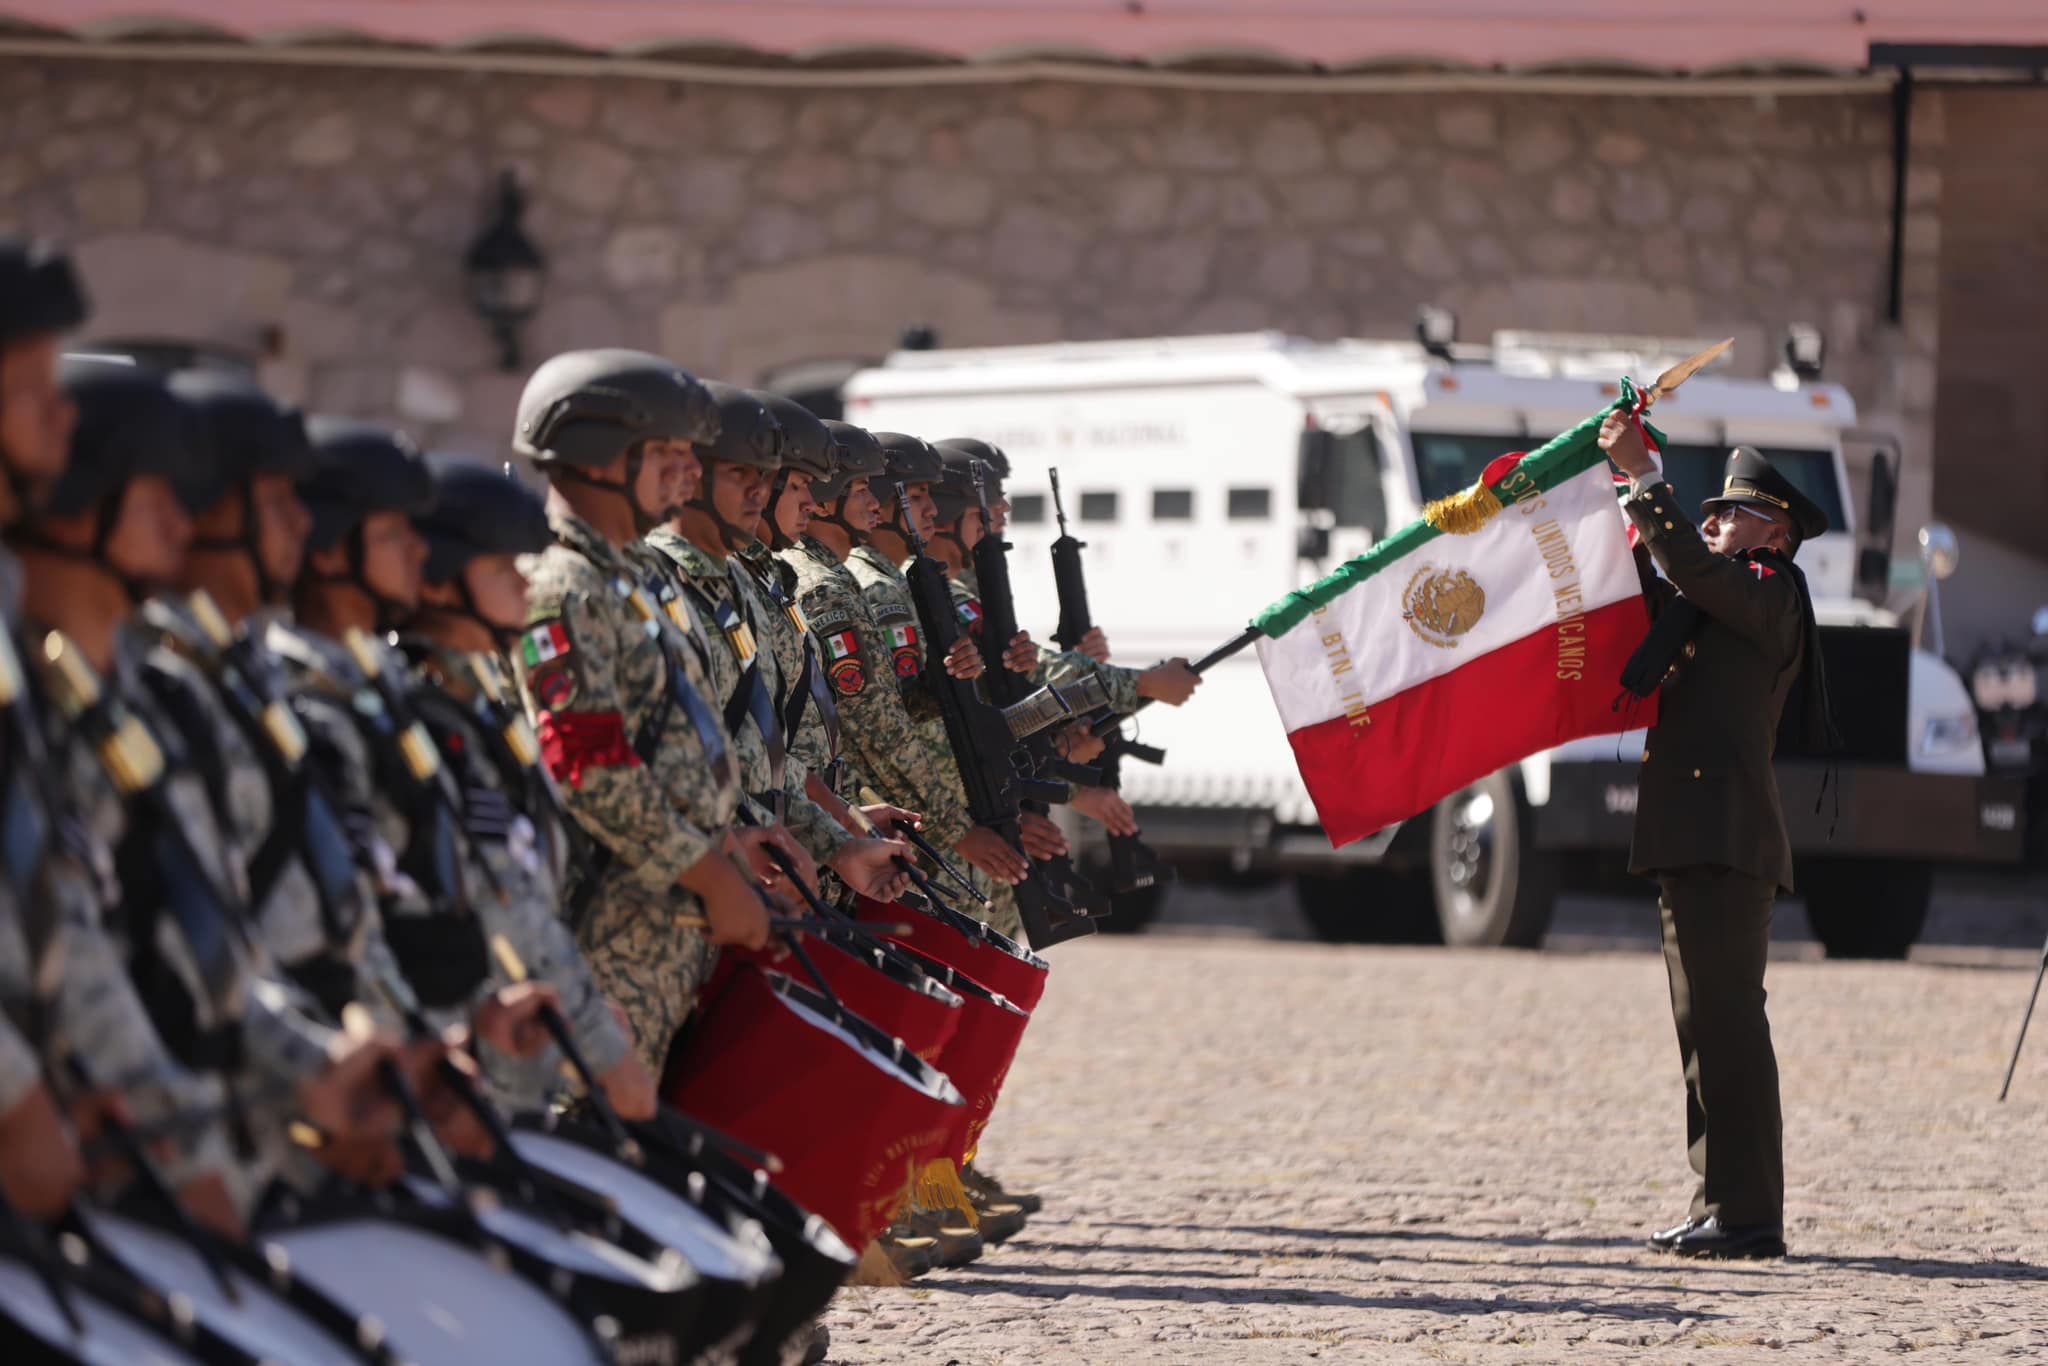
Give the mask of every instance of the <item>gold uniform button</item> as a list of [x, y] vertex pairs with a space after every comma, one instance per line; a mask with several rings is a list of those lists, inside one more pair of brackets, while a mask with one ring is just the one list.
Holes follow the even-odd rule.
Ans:
[[1653, 512], [1661, 515], [1663, 510], [1660, 505], [1653, 506]]
[[1702, 770], [1695, 768], [1692, 775], [1696, 780], [1702, 776]]
[[1674, 523], [1667, 519], [1663, 524], [1665, 529], [1673, 529]]
[[1650, 757], [1650, 751], [1646, 748], [1642, 753], [1642, 761], [1647, 762]]
[[1683, 647], [1683, 657], [1689, 660], [1695, 657], [1696, 653], [1696, 643], [1692, 641], [1687, 641]]

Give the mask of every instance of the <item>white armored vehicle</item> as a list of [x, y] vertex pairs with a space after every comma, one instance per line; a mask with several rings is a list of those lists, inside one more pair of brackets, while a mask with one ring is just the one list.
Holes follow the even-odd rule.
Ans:
[[[1056, 535], [1047, 470], [1059, 469], [1073, 532], [1086, 543], [1091, 607], [1123, 664], [1202, 654], [1238, 632], [1255, 612], [1418, 516], [1423, 504], [1470, 485], [1495, 456], [1534, 447], [1614, 399], [1619, 375], [1653, 376], [1703, 342], [1501, 333], [1489, 348], [1430, 341], [1312, 343], [1272, 333], [898, 353], [851, 378], [843, 390], [848, 418], [870, 428], [988, 439], [1010, 455], [1013, 562], [1040, 568], [1017, 575], [1019, 620], [1045, 640], [1058, 613], [1047, 556]], [[1853, 398], [1809, 368], [1761, 382], [1702, 373], [1657, 408], [1668, 476], [1690, 505], [1709, 495], [1731, 445], [1753, 444], [1826, 510], [1834, 529], [1799, 552], [1819, 612], [1842, 750], [1838, 784], [1819, 805], [1821, 766], [1781, 760], [1780, 783], [1811, 922], [1831, 954], [1894, 957], [1919, 934], [1937, 861], [2010, 862], [2020, 857], [2020, 784], [1986, 774], [1972, 701], [1957, 673], [1888, 612], [1898, 447], [1857, 433]], [[1192, 705], [1144, 712], [1140, 738], [1169, 752], [1163, 767], [1125, 763], [1122, 782], [1151, 842], [1189, 877], [1251, 882], [1291, 875], [1307, 920], [1330, 939], [1401, 933], [1431, 915], [1450, 944], [1539, 944], [1561, 884], [1615, 869], [1628, 847], [1642, 734], [1591, 739], [1532, 757], [1361, 843], [1333, 851], [1320, 828], [1252, 654], [1216, 666]], [[1154, 902], [1124, 900], [1117, 916], [1139, 924]]]

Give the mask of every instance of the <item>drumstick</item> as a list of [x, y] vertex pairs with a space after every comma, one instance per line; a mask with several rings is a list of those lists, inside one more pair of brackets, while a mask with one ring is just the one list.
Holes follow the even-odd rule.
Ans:
[[[959, 886], [985, 906], [990, 905], [989, 899], [976, 888], [969, 879], [917, 830], [913, 823], [899, 819], [892, 825], [895, 832], [901, 835]], [[863, 786], [860, 796], [870, 805], [885, 804], [872, 786]]]
[[[451, 1196], [466, 1207], [464, 1188], [450, 1158], [433, 1132], [415, 1091], [393, 1059], [386, 1057], [376, 1063], [376, 1075], [398, 1104], [405, 1118], [405, 1129], [436, 1182]], [[369, 1039], [377, 1030], [368, 1009], [353, 1000], [342, 1008], [342, 1022], [345, 1032], [359, 1041]]]
[[[620, 1159], [637, 1168], [643, 1164], [644, 1156], [638, 1143], [625, 1128], [582, 1051], [576, 1043], [566, 1020], [554, 1003], [542, 1004], [540, 1017], [560, 1052], [575, 1072], [600, 1123], [611, 1140]], [[505, 975], [517, 984], [529, 980], [528, 969], [512, 944], [501, 934], [490, 940], [492, 951]]]
[[[161, 1172], [123, 1120], [109, 1112], [102, 1112], [101, 1123], [122, 1157], [135, 1171], [139, 1185], [163, 1210], [174, 1232], [194, 1250], [231, 1305], [242, 1304], [240, 1293], [208, 1238], [203, 1234], [173, 1192]], [[65, 1058], [65, 1065], [75, 1085], [85, 1092], [95, 1089], [84, 1061], [74, 1053]]]

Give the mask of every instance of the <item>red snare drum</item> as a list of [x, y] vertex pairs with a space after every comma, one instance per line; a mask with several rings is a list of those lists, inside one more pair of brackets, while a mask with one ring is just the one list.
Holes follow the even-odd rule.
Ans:
[[750, 964], [736, 962], [716, 975], [670, 1057], [663, 1098], [686, 1114], [782, 1159], [784, 1170], [774, 1179], [790, 1198], [824, 1218], [854, 1247], [863, 1247], [890, 1224], [918, 1169], [949, 1151], [963, 1124], [964, 1098], [949, 1079], [902, 1044], [808, 986]]
[[[849, 943], [842, 940], [807, 936], [804, 943], [810, 960], [845, 1007], [889, 1036], [901, 1040], [923, 1061], [936, 1065], [941, 1052], [957, 1032], [962, 1019], [960, 996], [914, 967], [893, 945]], [[793, 960], [771, 961], [765, 954], [727, 948], [721, 959], [742, 957], [771, 972], [781, 972], [809, 984], [808, 976]]]
[[958, 971], [904, 943], [898, 950], [964, 1000], [960, 1027], [937, 1062], [966, 1099], [967, 1105], [956, 1150], [948, 1155], [960, 1163], [975, 1149], [988, 1123], [1030, 1017], [1022, 1008]]
[[941, 909], [937, 914], [925, 913], [897, 904], [880, 903], [864, 897], [858, 899], [857, 917], [860, 921], [908, 922], [913, 931], [901, 940], [932, 958], [953, 967], [1028, 1012], [1034, 1010], [1044, 993], [1048, 969], [1047, 961], [988, 926], [958, 912]]

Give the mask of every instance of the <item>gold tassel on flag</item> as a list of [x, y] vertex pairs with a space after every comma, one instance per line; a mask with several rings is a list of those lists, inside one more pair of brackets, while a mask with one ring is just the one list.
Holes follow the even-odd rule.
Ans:
[[925, 1210], [949, 1210], [958, 1214], [969, 1227], [979, 1228], [979, 1219], [954, 1163], [949, 1159], [939, 1159], [927, 1164], [917, 1176], [915, 1204]]
[[1476, 533], [1501, 511], [1503, 506], [1496, 494], [1484, 483], [1475, 483], [1472, 487], [1430, 503], [1423, 510], [1423, 518], [1433, 527], [1446, 534], [1463, 535]]

